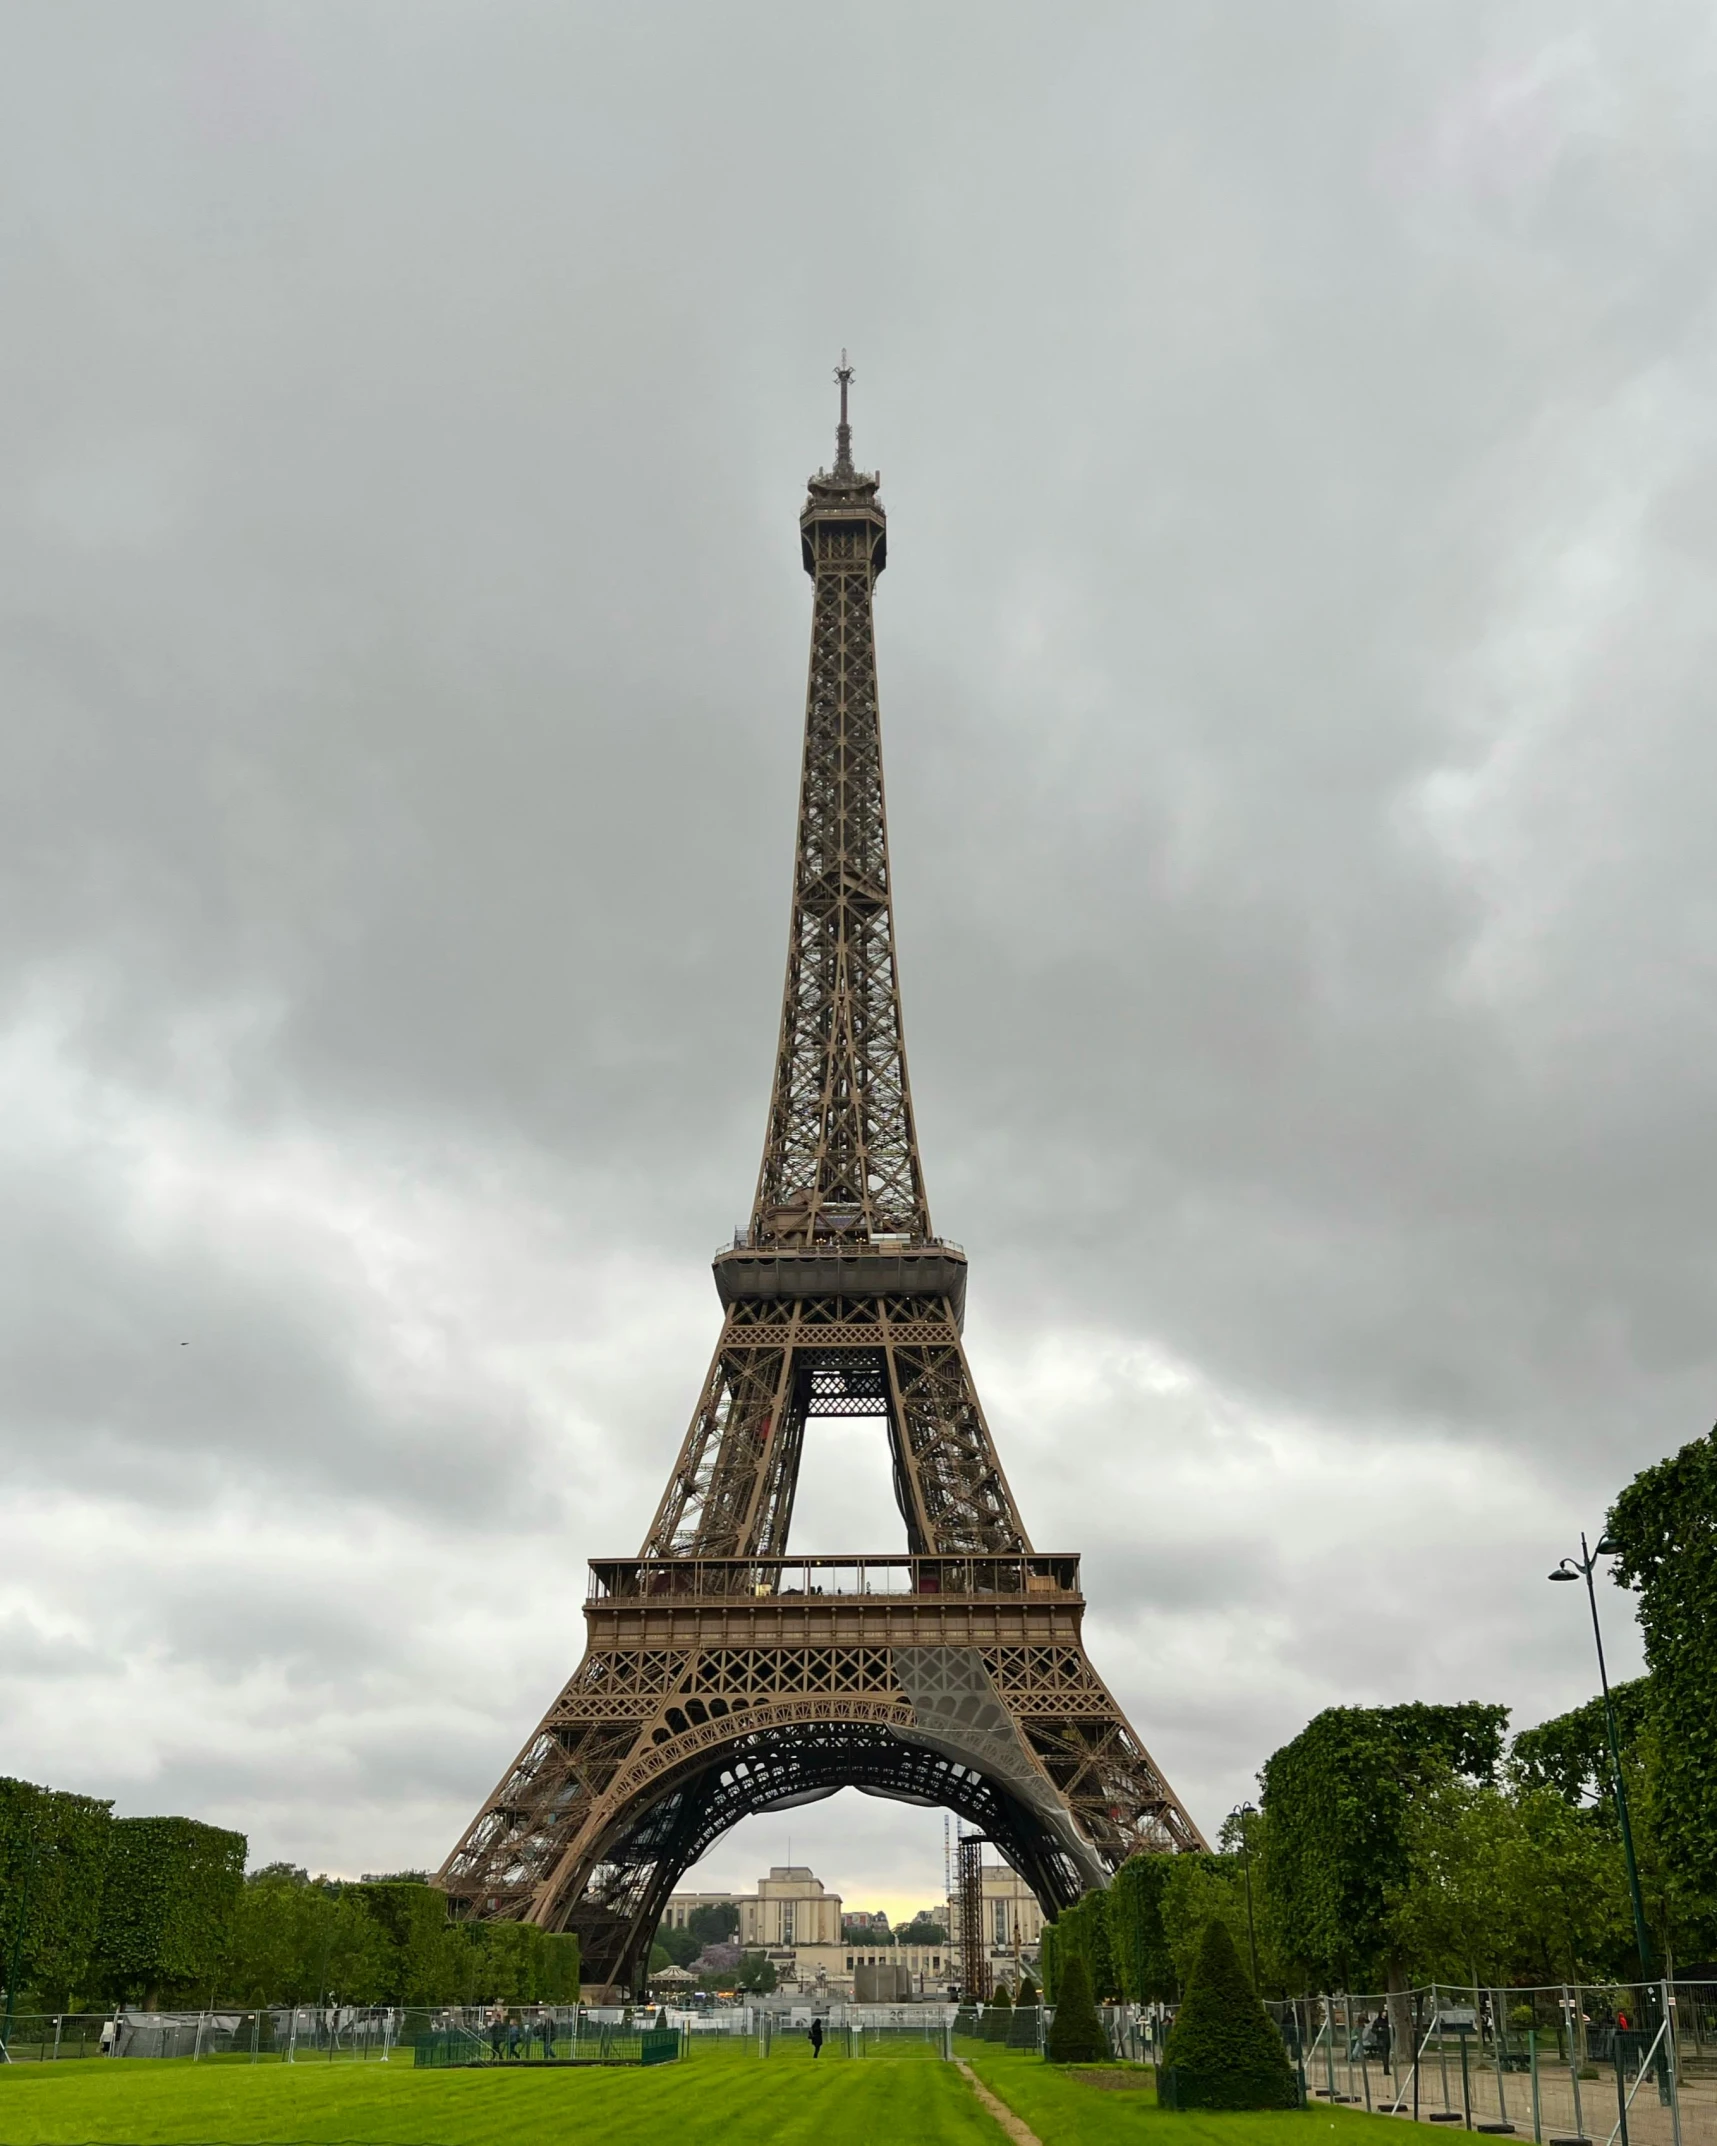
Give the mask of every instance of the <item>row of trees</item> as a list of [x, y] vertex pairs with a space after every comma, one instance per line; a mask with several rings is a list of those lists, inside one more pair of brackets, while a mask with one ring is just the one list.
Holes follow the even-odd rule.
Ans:
[[[1219, 1918], [1264, 1989], [1284, 1993], [1334, 1986], [1401, 1989], [1428, 1980], [1494, 1985], [1634, 1978], [1641, 1970], [1615, 1808], [1609, 1735], [1601, 1698], [1507, 1740], [1508, 1710], [1488, 1703], [1326, 1709], [1264, 1766], [1260, 1808], [1229, 1819], [1217, 1855], [1132, 1859], [1105, 1891], [1087, 1895], [1046, 1931], [1043, 1965], [1052, 1996], [1065, 1959], [1078, 1954], [1098, 1995], [1172, 2001], [1185, 1985], [1205, 1923]], [[1717, 1660], [1717, 1430], [1636, 1478], [1608, 1515], [1618, 1583], [1636, 1588], [1649, 1674], [1612, 1690], [1645, 1912], [1658, 1960], [1692, 1964], [1717, 1957], [1717, 1718], [1711, 1664]]]
[[698, 1975], [698, 1985], [706, 1990], [768, 1994], [778, 1986], [777, 1970], [761, 1951], [744, 1952], [731, 1942], [738, 1935], [739, 1911], [732, 1903], [711, 1903], [692, 1911], [683, 1926], [659, 1925], [652, 1948], [649, 1964], [651, 1973], [668, 1966], [691, 1967], [709, 1948], [720, 1948], [731, 1955], [728, 1959], [706, 1967]]
[[352, 2003], [443, 2003], [573, 2001], [579, 1986], [578, 1940], [515, 1924], [450, 1923], [447, 1898], [420, 1874], [347, 1884], [276, 1864], [245, 1877], [246, 1837], [182, 1817], [115, 1819], [106, 1801], [0, 1778], [0, 1980], [16, 1974], [15, 2009], [58, 2009], [119, 2001], [169, 2005], [303, 2003], [334, 1996]]
[[352, 1883], [309, 1877], [303, 1869], [275, 1863], [248, 1877], [236, 1902], [228, 1949], [214, 1979], [222, 1996], [238, 2004], [304, 2003], [336, 1998], [343, 2003], [413, 2005], [575, 2002], [579, 1992], [579, 1940], [520, 1923], [473, 1923], [449, 1921], [447, 1897], [418, 1874]]
[[729, 1943], [736, 1935], [739, 1924], [738, 1908], [730, 1903], [711, 1903], [690, 1911], [683, 1926], [658, 1925], [650, 1962], [651, 1970], [671, 1965], [687, 1968], [708, 1947]]
[[[1521, 1735], [1504, 1756], [1505, 1708], [1477, 1704], [1326, 1710], [1264, 1768], [1262, 1808], [1229, 1818], [1217, 1854], [1132, 1857], [1106, 1890], [1090, 1892], [1045, 1930], [1043, 1968], [1052, 1998], [1066, 1957], [1080, 1955], [1098, 1996], [1173, 2002], [1185, 1986], [1206, 1923], [1220, 1919], [1265, 1993], [1284, 1994], [1327, 1987], [1400, 1988], [1433, 1980], [1490, 1986], [1631, 1978], [1640, 1971], [1613, 1801], [1591, 1797], [1592, 1759], [1574, 1756], [1600, 1710], [1587, 1707]], [[1688, 1917], [1651, 1817], [1635, 1819], [1643, 1891], [1662, 1957], [1687, 1959], [1707, 1933], [1703, 1920]], [[1642, 1735], [1623, 1752], [1639, 1809], [1651, 1813], [1649, 1745]], [[1646, 1691], [1622, 1687], [1627, 1720], [1646, 1720]]]
[[75, 1992], [118, 1998], [152, 1996], [181, 1983], [201, 1983], [224, 1949], [242, 1882], [246, 1844], [244, 1836], [180, 1817], [113, 1819], [110, 1802], [0, 1778], [0, 1971], [18, 1987], [61, 2004]]

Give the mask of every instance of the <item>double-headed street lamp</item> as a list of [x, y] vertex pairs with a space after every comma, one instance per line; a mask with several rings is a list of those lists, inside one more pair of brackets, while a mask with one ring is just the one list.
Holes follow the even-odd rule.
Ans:
[[1565, 1558], [1548, 1576], [1551, 1582], [1564, 1583], [1584, 1578], [1587, 1589], [1612, 1766], [1613, 1791], [1626, 1870], [1642, 1974], [1647, 1981], [1652, 1980], [1653, 1954], [1644, 1909], [1631, 1829], [1616, 1716], [1608, 1682], [1593, 1577], [1597, 1558], [1617, 1554], [1618, 1547], [1606, 1533], [1590, 1551], [1582, 1532], [1580, 1559]]

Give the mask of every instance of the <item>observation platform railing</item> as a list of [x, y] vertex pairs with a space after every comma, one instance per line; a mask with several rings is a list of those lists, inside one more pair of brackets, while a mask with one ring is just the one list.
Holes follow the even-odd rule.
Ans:
[[1066, 1602], [1080, 1597], [1079, 1562], [1077, 1555], [1035, 1553], [1028, 1555], [923, 1556], [899, 1555], [746, 1559], [690, 1558], [591, 1560], [588, 1599], [593, 1603], [623, 1599], [768, 1600], [815, 1598], [1045, 1598]]

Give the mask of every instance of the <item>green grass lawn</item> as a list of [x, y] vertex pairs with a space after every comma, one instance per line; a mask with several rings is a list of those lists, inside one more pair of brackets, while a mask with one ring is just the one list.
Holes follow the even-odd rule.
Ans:
[[1240, 2113], [1159, 2111], [1151, 2088], [1111, 2089], [1087, 2083], [1078, 2070], [1046, 2065], [1032, 2053], [960, 2039], [955, 2051], [1048, 2146], [1221, 2146], [1319, 2146], [1330, 2130], [1339, 2135], [1326, 2146], [1383, 2146], [1384, 2133], [1402, 2146], [1401, 2120], [1314, 2105], [1303, 2111]]
[[[737, 2045], [706, 2044], [682, 2063], [651, 2068], [416, 2070], [405, 2053], [387, 2065], [310, 2062], [295, 2065], [133, 2060], [0, 2066], [0, 2146], [418, 2146], [696, 2146], [721, 2140], [724, 2146], [943, 2146], [1006, 2146], [957, 2066], [877, 2054], [862, 2062], [812, 2059], [807, 2042], [781, 2037], [768, 2061]], [[1400, 2120], [1317, 2106], [1293, 2113], [1219, 2114], [1159, 2112], [1150, 2089], [1107, 2090], [1024, 2052], [961, 2039], [956, 2051], [1048, 2146], [1381, 2146], [1385, 2126], [1402, 2146]]]
[[720, 2140], [727, 2146], [875, 2146], [881, 2140], [955, 2146], [1002, 2146], [1002, 2135], [955, 2066], [918, 2062], [812, 2062], [807, 2044], [783, 2043], [769, 2060], [703, 2049], [682, 2063], [647, 2069], [420, 2071], [399, 2060], [386, 2065], [217, 2065], [137, 2060], [0, 2067], [0, 2146], [287, 2146], [287, 2142], [364, 2142], [364, 2146], [562, 2146], [692, 2146]]

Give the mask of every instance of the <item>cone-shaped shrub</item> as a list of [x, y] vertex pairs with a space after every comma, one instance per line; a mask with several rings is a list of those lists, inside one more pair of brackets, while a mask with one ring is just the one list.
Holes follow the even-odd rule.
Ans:
[[1093, 2000], [1089, 1973], [1083, 1958], [1075, 1952], [1062, 1963], [1054, 2015], [1050, 2027], [1046, 2054], [1050, 2062], [1065, 2063], [1103, 2062], [1111, 2057], [1107, 2038]]
[[1005, 2043], [1012, 2014], [1011, 2001], [1005, 1984], [998, 1982], [982, 2016], [982, 2031], [984, 2040]]
[[1249, 1982], [1226, 1922], [1214, 1917], [1206, 1925], [1186, 1992], [1163, 2052], [1163, 2101], [1168, 2107], [1237, 2110], [1295, 2107], [1299, 2102], [1298, 2084], [1281, 2038]]
[[1024, 1973], [1009, 2019], [1006, 2041], [1009, 2047], [1037, 2049], [1039, 2040], [1038, 2011], [1038, 1996], [1030, 1975]]

